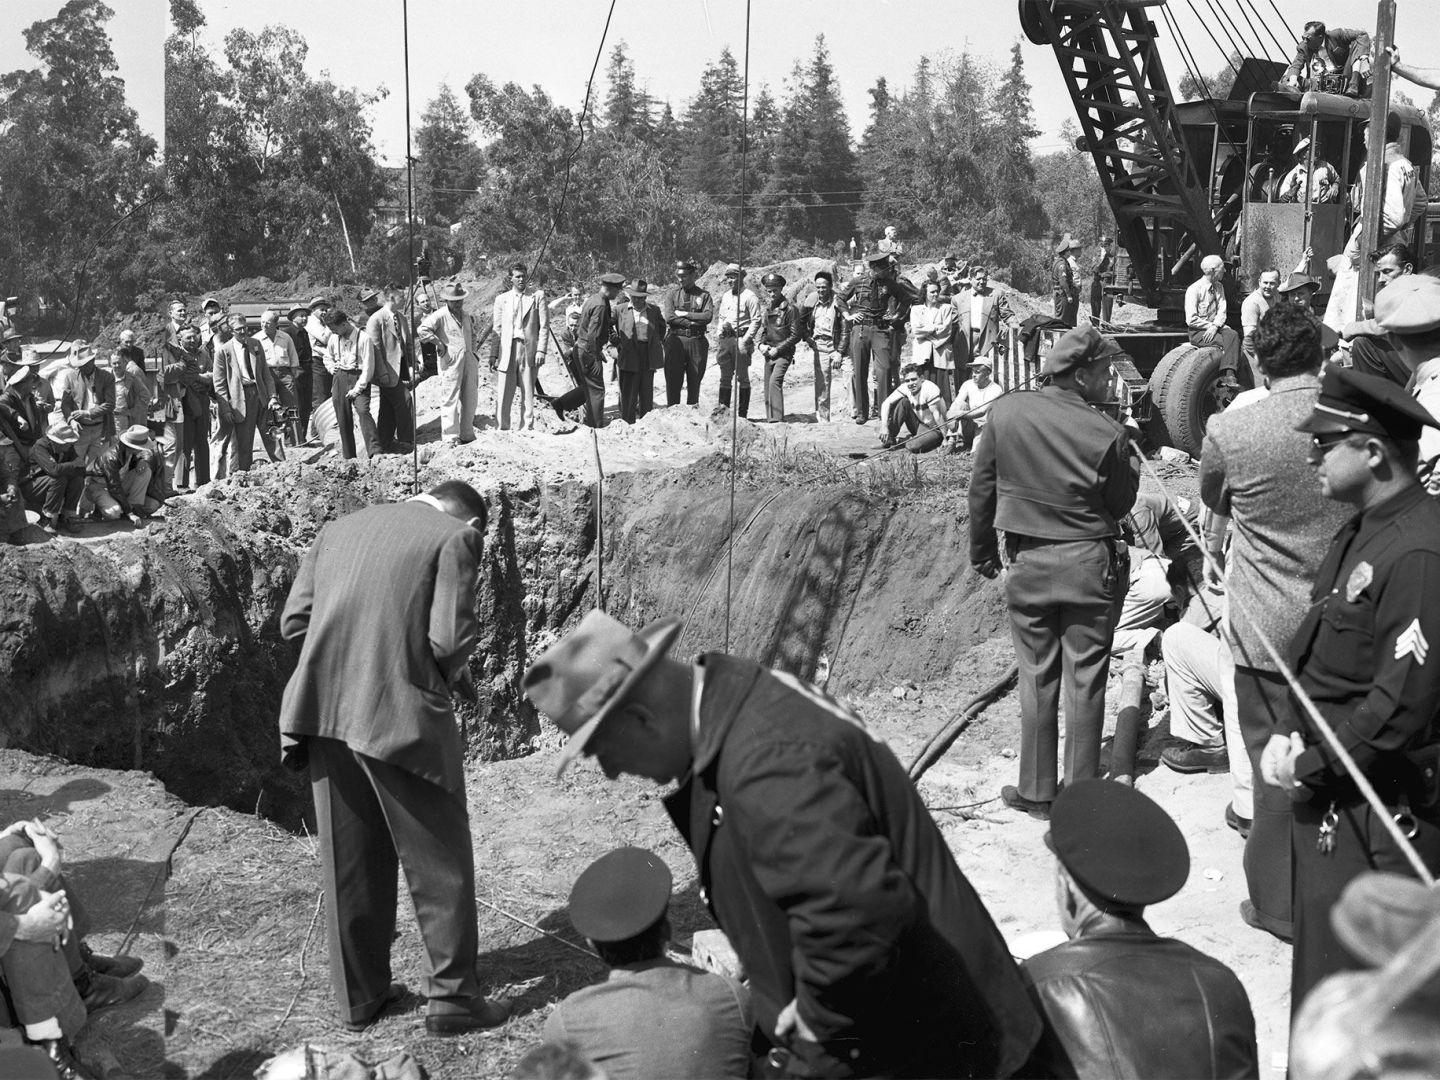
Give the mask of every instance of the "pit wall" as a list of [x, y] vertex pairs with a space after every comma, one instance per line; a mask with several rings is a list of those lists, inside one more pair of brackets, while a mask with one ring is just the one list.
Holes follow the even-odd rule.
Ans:
[[[306, 784], [280, 767], [275, 716], [299, 648], [279, 639], [278, 620], [301, 556], [326, 521], [372, 503], [408, 496], [410, 474], [398, 458], [370, 465], [285, 463], [214, 485], [203, 494], [175, 501], [166, 520], [103, 540], [6, 549], [0, 556], [0, 744], [103, 767], [150, 770], [187, 801], [257, 811], [294, 826], [310, 805]], [[969, 572], [960, 493], [907, 500], [861, 493], [848, 486], [767, 486], [737, 490], [728, 623], [729, 648], [843, 692], [943, 675], [969, 647], [1004, 629], [998, 591]], [[528, 662], [596, 603], [593, 488], [585, 483], [487, 490], [490, 520], [477, 594], [482, 637], [471, 663], [480, 703], [459, 709], [470, 757], [489, 760], [528, 753], [542, 730], [540, 720], [518, 692]], [[689, 469], [623, 474], [608, 480], [604, 493], [603, 580], [606, 610], [634, 626], [667, 614], [687, 620], [676, 656], [725, 647], [728, 487], [713, 461]], [[446, 478], [421, 471], [422, 486]], [[484, 491], [485, 476], [467, 477]]]

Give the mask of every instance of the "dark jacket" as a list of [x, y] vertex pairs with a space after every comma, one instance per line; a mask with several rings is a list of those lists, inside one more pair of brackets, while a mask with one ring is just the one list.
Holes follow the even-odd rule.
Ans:
[[596, 293], [588, 298], [583, 305], [576, 337], [577, 351], [577, 362], [582, 372], [600, 371], [603, 360], [602, 350], [612, 339], [615, 329], [615, 321], [610, 301], [601, 293]]
[[[127, 459], [136, 453], [117, 441], [90, 462], [86, 474], [101, 481], [109, 495], [119, 504], [122, 513], [135, 512], [124, 493], [122, 469]], [[165, 497], [164, 485], [164, 461], [163, 452], [157, 448], [139, 455], [147, 460], [152, 470], [146, 493], [148, 497], [159, 501]]]
[[0, 433], [11, 438], [22, 454], [28, 457], [29, 448], [39, 439], [43, 437], [47, 427], [47, 409], [35, 398], [34, 394], [16, 389], [9, 389], [0, 394]]
[[997, 531], [1050, 540], [1096, 539], [1120, 536], [1119, 522], [1134, 504], [1138, 487], [1138, 466], [1130, 457], [1127, 432], [1120, 424], [1087, 405], [1076, 391], [1051, 384], [1041, 390], [1012, 393], [994, 401], [976, 448], [969, 493], [971, 562], [975, 565], [998, 557]]
[[715, 653], [702, 656], [703, 685], [691, 777], [665, 804], [695, 856], [703, 898], [748, 970], [757, 1025], [772, 1037], [778, 1015], [792, 998], [820, 1043], [796, 1042], [791, 1050], [815, 1070], [845, 1065], [854, 1072], [813, 1072], [817, 1075], [1009, 1076], [1023, 1064], [1040, 1035], [1040, 1021], [1024, 992], [1017, 967], [984, 905], [961, 871], [902, 766], [888, 747], [867, 733], [858, 717], [808, 684], [732, 656]]
[[778, 304], [772, 304], [767, 301], [762, 302], [760, 331], [756, 340], [757, 346], [766, 346], [773, 350], [773, 357], [793, 357], [795, 346], [801, 339], [802, 333], [798, 306], [782, 297]]
[[[849, 307], [845, 300], [836, 293], [834, 297], [834, 306], [836, 311], [834, 333], [832, 345], [835, 351], [843, 355], [849, 352], [851, 330], [849, 319], [845, 317], [849, 314]], [[800, 308], [800, 326], [803, 340], [814, 349], [815, 319], [815, 303]]]
[[1254, 1017], [1245, 991], [1237, 976], [1222, 963], [1177, 940], [1157, 937], [1144, 922], [1097, 912], [1073, 940], [1028, 959], [1022, 973], [1032, 999], [1044, 1018], [1045, 1033], [1029, 1071], [1036, 1075], [1094, 1080], [1143, 1078], [1189, 1080], [1259, 1077]]
[[86, 462], [76, 456], [75, 444], [55, 444], [48, 437], [42, 436], [31, 448], [29, 475], [43, 474], [55, 478], [68, 477], [86, 473]]
[[[81, 397], [80, 375], [78, 369], [70, 369], [65, 373], [60, 402], [60, 412], [67, 422], [77, 426], [99, 425], [103, 439], [113, 439], [116, 434], [116, 423], [114, 413], [116, 402], [116, 382], [114, 374], [109, 370], [96, 366], [91, 379], [91, 385], [96, 407], [82, 410], [78, 405]], [[110, 412], [102, 411], [98, 405], [110, 405]]]
[[617, 366], [619, 371], [634, 372], [650, 372], [663, 368], [664, 358], [663, 340], [666, 328], [660, 309], [657, 305], [647, 303], [645, 307], [647, 336], [645, 340], [638, 339], [634, 305], [628, 305], [622, 308], [616, 318], [617, 350]]
[[892, 320], [904, 321], [911, 306], [923, 302], [923, 297], [917, 288], [905, 279], [888, 276], [878, 277], [868, 269], [844, 286], [838, 293], [848, 305], [850, 310], [860, 321], [888, 327]]

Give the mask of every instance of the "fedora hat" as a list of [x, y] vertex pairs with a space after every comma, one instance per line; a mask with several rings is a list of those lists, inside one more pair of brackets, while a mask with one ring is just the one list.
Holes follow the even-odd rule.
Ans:
[[1440, 916], [1440, 889], [1428, 886], [1417, 880], [1394, 873], [1372, 871], [1362, 874], [1347, 885], [1330, 912], [1330, 919], [1337, 938], [1349, 953], [1369, 967], [1381, 968], [1432, 920]]
[[682, 620], [672, 617], [655, 620], [636, 633], [598, 609], [588, 613], [575, 628], [539, 657], [523, 676], [522, 689], [531, 702], [569, 736], [557, 769], [557, 776], [579, 755], [602, 721], [615, 709], [670, 647], [681, 630]]
[[16, 366], [16, 370], [10, 374], [5, 383], [6, 389], [13, 389], [20, 385], [28, 378], [36, 373], [35, 365], [23, 363]]
[[90, 344], [77, 342], [72, 347], [67, 363], [73, 368], [79, 368], [96, 361], [96, 354], [94, 349]]
[[302, 304], [291, 308], [285, 313], [286, 317], [294, 321], [294, 316], [298, 313], [303, 313], [308, 316], [310, 309]]
[[466, 298], [468, 294], [465, 289], [458, 284], [452, 282], [443, 289], [440, 296], [441, 301], [452, 302], [461, 301]]
[[129, 448], [139, 451], [147, 451], [154, 448], [149, 429], [145, 424], [138, 424], [128, 427], [119, 437], [119, 441]]
[[636, 278], [628, 287], [627, 292], [632, 297], [644, 298], [648, 296], [648, 284], [645, 278]]
[[67, 423], [58, 422], [51, 425], [46, 432], [46, 438], [53, 443], [66, 445], [78, 442], [79, 436], [74, 427]]
[[312, 310], [324, 307], [328, 308], [332, 306], [331, 301], [323, 296], [317, 296], [308, 302], [308, 308]]

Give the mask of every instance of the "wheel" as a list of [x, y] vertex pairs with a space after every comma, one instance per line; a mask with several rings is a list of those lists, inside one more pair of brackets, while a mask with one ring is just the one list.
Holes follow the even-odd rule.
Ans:
[[1051, 45], [1051, 39], [1047, 33], [1043, 19], [1038, 9], [1040, 3], [1048, 3], [1048, 0], [1019, 0], [1019, 19], [1022, 30], [1029, 41], [1037, 45]]
[[1224, 409], [1234, 395], [1218, 385], [1223, 352], [1220, 348], [1188, 346], [1189, 354], [1178, 358], [1164, 391], [1163, 416], [1170, 443], [1193, 457], [1200, 457], [1206, 423], [1211, 415]]
[[1180, 360], [1189, 356], [1194, 348], [1187, 343], [1173, 348], [1163, 356], [1152, 371], [1147, 387], [1150, 401], [1147, 435], [1150, 444], [1154, 446], [1176, 445], [1165, 423], [1165, 401], [1172, 378]]

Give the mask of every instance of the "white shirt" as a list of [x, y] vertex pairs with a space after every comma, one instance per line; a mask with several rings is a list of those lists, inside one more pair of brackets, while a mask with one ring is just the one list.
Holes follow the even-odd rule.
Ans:
[[[947, 413], [947, 419], [952, 420], [959, 419], [967, 413], [973, 413], [969, 418], [978, 426], [983, 426], [986, 420], [989, 405], [1004, 393], [1003, 388], [992, 378], [984, 388], [980, 387], [974, 379], [967, 380], [960, 388]], [[983, 411], [973, 412], [978, 409]]]
[[268, 337], [263, 330], [253, 336], [261, 344], [268, 365], [273, 369], [292, 369], [299, 366], [299, 360], [293, 341], [287, 333], [278, 329], [273, 340]]
[[747, 288], [742, 288], [739, 295], [728, 289], [721, 295], [718, 304], [718, 327], [728, 322], [740, 339], [752, 342], [758, 334], [761, 320], [761, 306], [758, 296]]
[[1203, 276], [1186, 288], [1184, 307], [1187, 326], [1193, 330], [1210, 330], [1213, 324], [1223, 325], [1226, 320], [1227, 307], [1223, 286]]

